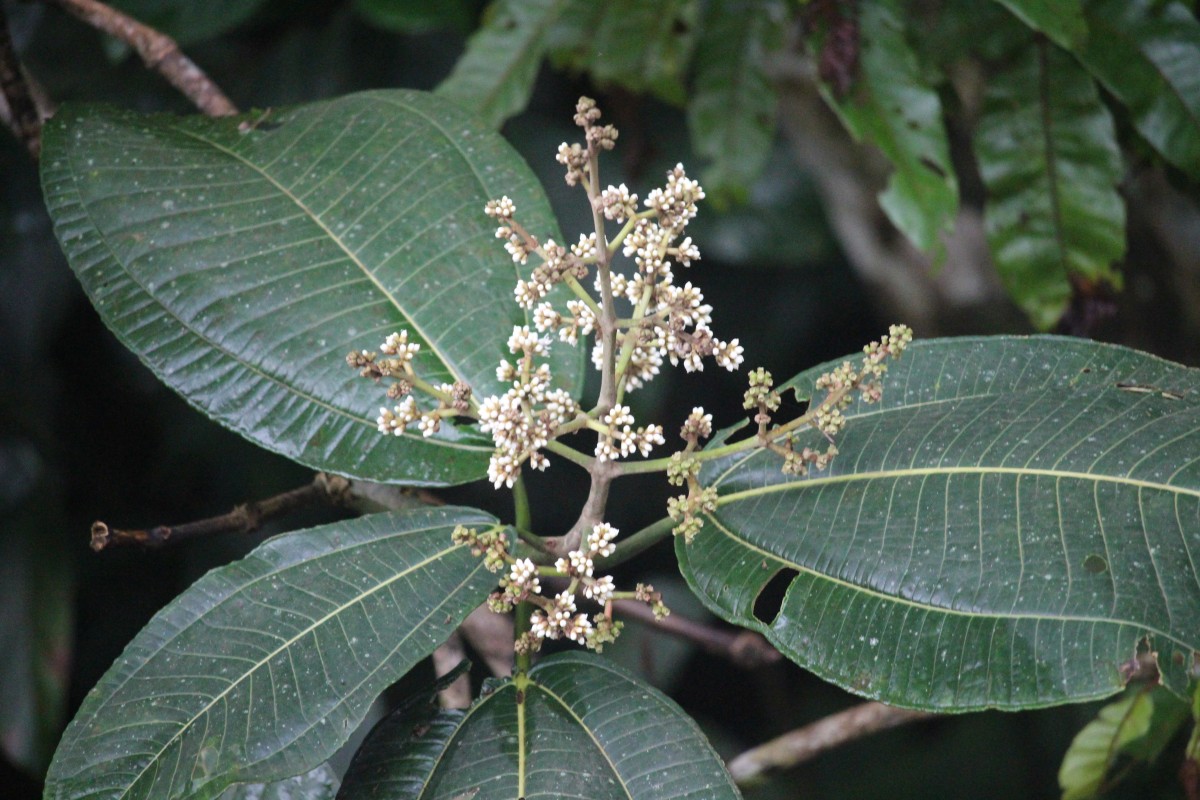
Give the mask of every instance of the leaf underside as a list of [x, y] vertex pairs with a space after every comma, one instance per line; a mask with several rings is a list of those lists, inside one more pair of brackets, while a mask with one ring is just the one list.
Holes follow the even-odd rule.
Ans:
[[547, 32], [559, 16], [567, 0], [501, 0], [490, 9], [483, 24], [469, 40], [465, 51], [446, 80], [436, 88], [436, 93], [462, 105], [494, 127], [499, 127], [505, 120], [524, 109], [527, 104], [545, 52]]
[[[137, 114], [104, 107], [66, 106], [46, 126], [42, 176], [46, 201], [68, 260], [106, 323], [158, 376], [209, 416], [259, 444], [315, 468], [378, 481], [432, 484], [464, 482], [485, 476], [491, 442], [476, 431], [446, 425], [430, 440], [413, 431], [401, 437], [379, 436], [374, 421], [386, 388], [361, 379], [343, 360], [350, 350], [373, 349], [392, 331], [405, 329], [423, 346], [415, 361], [418, 375], [433, 383], [465, 380], [479, 397], [504, 391], [494, 373], [513, 325], [528, 321], [511, 299], [514, 282], [533, 267], [517, 268], [493, 236], [494, 224], [482, 212], [487, 199], [508, 193], [524, 223], [540, 235], [557, 235], [543, 190], [522, 160], [497, 134], [483, 129], [453, 103], [419, 92], [391, 90], [362, 93], [311, 105], [220, 119]], [[553, 364], [558, 385], [576, 389], [581, 365], [577, 354], [561, 348]]]
[[1113, 122], [1090, 76], [1066, 53], [1045, 42], [1031, 42], [990, 80], [975, 139], [975, 151], [988, 195], [985, 216], [989, 246], [1002, 282], [1040, 330], [1053, 328], [1067, 308], [1072, 295], [1071, 278], [1088, 285], [1104, 282], [1120, 288], [1122, 275], [1112, 267], [1124, 254], [1125, 208], [1116, 187], [1124, 171]]
[[438, 646], [493, 588], [496, 579], [467, 548], [450, 542], [454, 525], [491, 526], [496, 520], [480, 511], [447, 507], [375, 515], [279, 536], [263, 544], [244, 559], [207, 574], [153, 618], [89, 694], [62, 739], [47, 778], [46, 800], [204, 800], [218, 796], [230, 783], [274, 781], [303, 773], [325, 761], [353, 732], [378, 694]]
[[849, 96], [840, 100], [825, 92], [828, 102], [855, 138], [876, 145], [894, 168], [885, 190], [879, 196], [880, 203], [891, 222], [922, 250], [935, 251], [940, 247], [939, 236], [951, 231], [958, 206], [958, 187], [950, 157], [940, 98], [921, 73], [915, 54], [905, 39], [902, 16], [894, 0], [863, 4], [860, 16], [862, 43], [859, 78]]
[[[901, 706], [946, 711], [1029, 708], [1103, 697], [1123, 688], [1123, 671], [1141, 644], [1156, 654], [1165, 687], [1182, 693], [1200, 636], [1200, 373], [1129, 349], [1072, 339], [998, 337], [917, 342], [886, 374], [883, 402], [868, 406], [855, 401], [830, 470], [802, 479], [782, 475], [779, 457], [764, 451], [709, 462], [700, 480], [718, 489], [721, 504], [691, 545], [676, 544], [684, 576], [712, 610], [730, 621], [760, 631], [795, 662], [855, 693]], [[754, 605], [763, 588], [780, 572], [791, 576], [779, 612], [771, 618], [756, 619]], [[803, 373], [790, 383], [805, 398], [827, 365]], [[796, 447], [824, 445], [811, 431], [796, 438]]]
[[[495, 686], [467, 711], [435, 712], [423, 707], [390, 718], [375, 729], [347, 771], [338, 800], [383, 797], [421, 798], [425, 800], [493, 800], [574, 798], [578, 800], [716, 800], [740, 797], [721, 761], [696, 726], [673, 702], [620, 668], [593, 654], [575, 651], [548, 657], [531, 670], [525, 693], [525, 741], [520, 741], [516, 686], [511, 680]], [[523, 762], [526, 779], [523, 796], [519, 793], [519, 773]]]
[[1089, 31], [1087, 40], [1073, 51], [1084, 65], [1128, 110], [1138, 132], [1170, 162], [1194, 179], [1200, 179], [1200, 25], [1190, 9], [1180, 2], [1159, 3], [1152, 0], [1087, 0], [1085, 9]]

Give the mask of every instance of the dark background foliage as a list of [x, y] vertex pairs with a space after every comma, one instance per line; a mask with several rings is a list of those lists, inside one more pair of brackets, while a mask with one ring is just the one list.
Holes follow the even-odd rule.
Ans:
[[[108, 333], [84, 297], [57, 247], [42, 202], [35, 165], [15, 139], [0, 136], [0, 599], [3, 762], [0, 782], [16, 797], [33, 797], [62, 727], [92, 685], [153, 613], [208, 568], [231, 560], [281, 528], [277, 523], [252, 536], [215, 537], [145, 553], [130, 549], [92, 554], [86, 532], [95, 518], [131, 528], [196, 519], [302, 484], [309, 473], [211, 423], [160, 383]], [[830, 227], [832, 208], [790, 143], [769, 128], [764, 166], [726, 180], [693, 228], [705, 258], [692, 271], [714, 307], [720, 331], [741, 338], [749, 361], [784, 376], [860, 347], [904, 309], [894, 277], [867, 276]], [[376, 87], [434, 88], [450, 74], [473, 28], [489, 19], [481, 2], [227, 0], [221, 3], [126, 0], [118, 5], [170, 31], [241, 108], [267, 108]], [[1016, 714], [974, 714], [916, 725], [853, 744], [748, 792], [747, 797], [1057, 797], [1056, 774], [1063, 751], [1095, 709], [1094, 705]], [[564, 46], [536, 74], [528, 106], [502, 129], [547, 185], [568, 237], [584, 223], [584, 208], [562, 183], [552, 150], [574, 134], [568, 112], [581, 92], [595, 96], [622, 132], [619, 155], [606, 163], [607, 179], [645, 191], [676, 161], [700, 165], [686, 107], [691, 86], [643, 61], [622, 66], [617, 53], [581, 53]], [[1151, 162], [1143, 147], [1137, 173], [1122, 185], [1127, 198], [1143, 197], [1148, 185], [1171, 184], [1168, 220], [1131, 219], [1123, 268], [1126, 292], [1078, 292], [1057, 327], [1138, 346], [1194, 365], [1200, 358], [1195, 307], [1172, 244], [1198, 235], [1193, 188], [1171, 169]], [[697, 718], [725, 756], [856, 702], [787, 663], [749, 672], [699, 654], [632, 643], [620, 657], [645, 669]], [[6, 5], [21, 58], [55, 101], [101, 100], [140, 110], [192, 111], [183, 99], [121, 46], [53, 9], [33, 3]], [[740, 378], [671, 373], [636, 398], [635, 414], [676, 426], [699, 396], [721, 424], [740, 418]], [[1032, 328], [1006, 294], [989, 289], [962, 303], [934, 281], [923, 320], [910, 319], [919, 334], [1024, 332]], [[584, 478], [563, 465], [530, 482], [536, 525], [544, 531], [561, 531], [573, 521]], [[613, 507], [612, 522], [629, 531], [660, 518], [668, 488], [649, 478], [621, 496], [637, 499]], [[943, 53], [971, 29], [950, 3], [915, 3], [912, 13], [933, 19], [918, 47]], [[965, 206], [982, 206], [983, 189], [974, 175], [958, 105], [947, 96], [951, 141]], [[507, 514], [490, 488], [466, 487], [443, 492], [446, 498]], [[334, 510], [312, 510], [286, 519], [288, 529], [336, 518]], [[674, 573], [674, 559], [666, 546], [646, 557], [652, 571]], [[796, 137], [800, 110], [784, 104], [779, 125]], [[1172, 775], [1157, 773], [1143, 791], [1175, 791]], [[876, 234], [911, 262], [896, 230]], [[839, 82], [837, 53], [820, 64], [825, 77]]]

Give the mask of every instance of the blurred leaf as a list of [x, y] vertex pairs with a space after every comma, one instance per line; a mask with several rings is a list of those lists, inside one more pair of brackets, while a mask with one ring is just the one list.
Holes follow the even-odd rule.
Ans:
[[1087, 40], [1074, 52], [1087, 69], [1127, 108], [1139, 133], [1171, 163], [1195, 179], [1200, 180], [1200, 25], [1191, 11], [1182, 3], [1147, 0], [1087, 0], [1085, 10], [1090, 31]]
[[[520, 157], [495, 133], [481, 129], [455, 104], [426, 94], [399, 90], [369, 92], [306, 106], [222, 119], [142, 115], [101, 107], [66, 107], [46, 126], [42, 172], [47, 204], [67, 258], [108, 326], [166, 382], [214, 419], [265, 447], [315, 468], [375, 480], [424, 484], [460, 483], [485, 476], [491, 438], [446, 424], [436, 437], [381, 437], [374, 422], [385, 388], [362, 379], [344, 363], [347, 351], [375, 348], [390, 331], [405, 329], [423, 346], [415, 362], [419, 376], [433, 383], [465, 380], [479, 398], [505, 390], [494, 374], [512, 327], [529, 319], [511, 300], [513, 284], [534, 265], [518, 268], [493, 237], [494, 227], [482, 211], [486, 200], [506, 193], [514, 199], [522, 222], [539, 235], [560, 238], [542, 190]], [[582, 372], [579, 353], [560, 347], [552, 361], [557, 382], [574, 390]]]
[[876, 145], [895, 168], [879, 202], [890, 220], [922, 250], [941, 253], [939, 235], [951, 231], [958, 207], [958, 186], [950, 159], [940, 100], [933, 88], [926, 83], [914, 54], [905, 39], [903, 20], [894, 0], [882, 0], [861, 5], [859, 20], [862, 41], [859, 78], [848, 96], [838, 100], [826, 89], [824, 96], [856, 139]]
[[[691, 544], [675, 543], [682, 572], [707, 605], [726, 620], [759, 631], [796, 663], [857, 694], [901, 706], [941, 711], [1030, 708], [1106, 697], [1124, 686], [1121, 669], [1144, 638], [1157, 654], [1163, 684], [1174, 693], [1184, 692], [1192, 655], [1200, 646], [1200, 524], [1200, 372], [1131, 350], [1074, 339], [996, 337], [919, 341], [888, 369], [881, 403], [869, 405], [855, 399], [830, 469], [804, 477], [783, 475], [779, 456], [759, 448], [707, 462], [700, 480], [720, 493], [719, 505]], [[777, 613], [754, 604], [776, 574], [787, 592]], [[834, 363], [807, 370], [788, 384], [800, 399], [812, 397], [815, 380]], [[795, 447], [823, 447], [824, 438], [812, 431], [796, 436]]]
[[996, 0], [1028, 26], [1044, 34], [1054, 42], [1066, 48], [1070, 49], [1084, 41], [1088, 34], [1088, 27], [1084, 18], [1081, 0]]
[[695, 38], [696, 4], [688, 0], [609, 0], [603, 4], [587, 0], [571, 0], [549, 38], [553, 60], [561, 67], [587, 71], [597, 83], [616, 85], [636, 93], [650, 93], [681, 106], [689, 98], [684, 83]]
[[566, 0], [497, 0], [488, 10], [483, 24], [468, 41], [466, 50], [451, 74], [435, 92], [469, 109], [490, 125], [497, 128], [509, 117], [525, 109], [545, 51], [545, 38], [547, 31], [561, 13]]
[[267, 0], [111, 0], [110, 5], [174, 38], [181, 45], [188, 45], [211, 38], [235, 28], [250, 18]]
[[1149, 761], [1154, 759], [1187, 717], [1187, 705], [1164, 689], [1139, 686], [1128, 691], [1124, 697], [1103, 707], [1096, 718], [1079, 732], [1065, 755], [1058, 776], [1063, 800], [1087, 800], [1111, 788], [1120, 776], [1112, 774], [1119, 757], [1132, 755], [1139, 746], [1138, 759]]
[[487, 596], [496, 579], [466, 547], [450, 542], [454, 525], [492, 526], [496, 520], [472, 509], [444, 507], [374, 515], [274, 537], [242, 560], [210, 572], [155, 616], [88, 696], [61, 741], [47, 779], [47, 798], [214, 798], [233, 782], [270, 782], [296, 775], [323, 763], [351, 735], [377, 694], [430, 653]]
[[265, 784], [241, 784], [229, 788], [220, 796], [220, 800], [333, 800], [340, 784], [337, 775], [327, 764], [323, 764], [309, 772], [296, 776]]
[[450, 29], [460, 31], [469, 30], [473, 22], [474, 12], [472, 0], [354, 0], [353, 5], [356, 12], [373, 24], [384, 29], [406, 34], [418, 34]]
[[[722, 763], [694, 723], [672, 701], [623, 670], [590, 653], [574, 651], [545, 658], [527, 676], [492, 684], [469, 710], [436, 712], [430, 705], [418, 706], [388, 718], [373, 731], [345, 776], [338, 800], [383, 797], [420, 797], [435, 800], [487, 800], [583, 798], [590, 800], [667, 800], [684, 797], [711, 800], [740, 797]], [[518, 696], [524, 694], [524, 723], [518, 720]], [[518, 783], [523, 765], [525, 783]]]
[[[666, 635], [653, 623], [627, 618], [621, 633], [615, 642], [604, 647], [603, 654], [605, 658], [628, 670], [662, 691], [671, 692], [676, 687], [678, 678], [690, 659], [698, 652], [699, 647], [695, 642], [675, 636]], [[678, 574], [657, 573], [644, 576], [645, 582], [652, 584], [662, 595], [664, 602], [673, 614], [703, 623], [712, 621], [711, 615]]]
[[782, 3], [754, 0], [716, 0], [709, 5], [702, 24], [702, 33], [694, 55], [695, 85], [688, 106], [689, 127], [695, 152], [711, 162], [703, 175], [707, 194], [718, 196], [729, 194], [745, 199], [751, 185], [761, 172], [771, 154], [775, 136], [775, 114], [777, 99], [773, 84], [764, 70], [765, 54], [778, 46], [783, 9]]
[[0, 743], [7, 758], [33, 775], [44, 774], [64, 721], [72, 645], [72, 605], [74, 582], [72, 559], [65, 557], [63, 521], [59, 512], [61, 504], [35, 448], [16, 438], [0, 442], [0, 608], [4, 608], [0, 618], [0, 686], [4, 686], [5, 700], [0, 705]]
[[1008, 291], [1041, 330], [1053, 328], [1067, 308], [1072, 294], [1071, 277], [1088, 285], [1099, 282], [1121, 287], [1121, 274], [1112, 265], [1125, 254], [1125, 208], [1116, 186], [1124, 171], [1113, 123], [1090, 76], [1066, 53], [1044, 41], [1032, 42], [990, 79], [975, 137], [975, 151], [987, 192], [985, 223], [993, 260]]

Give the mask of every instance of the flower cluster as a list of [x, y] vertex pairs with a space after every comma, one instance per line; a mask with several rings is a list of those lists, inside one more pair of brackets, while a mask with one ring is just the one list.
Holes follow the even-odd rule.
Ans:
[[662, 426], [654, 424], [633, 428], [635, 420], [628, 406], [617, 404], [605, 414], [602, 420], [602, 428], [595, 450], [596, 457], [601, 461], [615, 460], [637, 452], [644, 456], [648, 455], [654, 445], [660, 445], [665, 443]]
[[491, 434], [496, 449], [490, 459], [488, 477], [498, 489], [502, 484], [511, 488], [519, 475], [522, 464], [527, 461], [534, 469], [543, 470], [550, 464], [542, 450], [559, 427], [579, 414], [578, 406], [566, 390], [551, 387], [551, 375], [548, 363], [536, 363], [536, 359], [548, 356], [549, 341], [525, 326], [515, 326], [507, 344], [510, 352], [519, 357], [516, 364], [502, 360], [496, 372], [498, 381], [511, 383], [505, 394], [487, 397], [479, 407], [480, 428]]
[[[530, 630], [516, 641], [517, 652], [532, 652], [538, 650], [544, 640], [568, 639], [596, 650], [615, 640], [623, 624], [613, 619], [612, 601], [619, 596], [636, 599], [649, 603], [659, 618], [669, 613], [658, 594], [640, 584], [635, 592], [617, 593], [612, 576], [595, 576], [595, 559], [613, 555], [619, 531], [608, 523], [599, 523], [593, 527], [579, 548], [558, 559], [550, 575], [569, 580], [568, 586], [551, 597], [543, 596], [538, 567], [529, 559], [510, 560], [508, 573], [499, 580], [499, 589], [489, 597], [488, 606], [499, 613], [509, 611], [518, 603], [526, 601], [536, 606], [530, 617]], [[601, 606], [602, 612], [590, 616], [576, 607], [580, 590], [585, 599]]]
[[[388, 387], [387, 398], [401, 401], [392, 407], [381, 406], [376, 421], [377, 428], [382, 434], [402, 435], [410, 424], [416, 423], [423, 437], [430, 437], [440, 430], [442, 419], [467, 414], [470, 408], [471, 390], [464, 382], [443, 383], [435, 387], [428, 385], [421, 386], [436, 402], [435, 407], [423, 409], [411, 393], [415, 383], [423, 384], [416, 376], [412, 361], [421, 348], [420, 344], [408, 340], [408, 332], [403, 330], [389, 334], [379, 348], [379, 353], [364, 350], [352, 352], [346, 358], [348, 364], [360, 370], [360, 375], [379, 381], [385, 378], [396, 379]], [[388, 357], [380, 359], [380, 353]]]

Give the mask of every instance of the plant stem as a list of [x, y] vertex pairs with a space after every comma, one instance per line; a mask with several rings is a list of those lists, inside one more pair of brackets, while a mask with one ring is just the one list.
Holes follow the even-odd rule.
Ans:
[[[516, 605], [514, 617], [514, 641], [518, 640], [531, 629], [531, 617], [533, 610], [533, 604], [528, 601], [522, 601]], [[526, 675], [531, 667], [532, 657], [530, 651], [516, 652], [514, 674], [521, 676]]]
[[770, 770], [791, 767], [809, 760], [824, 752], [856, 739], [897, 726], [935, 716], [928, 712], [891, 707], [878, 702], [867, 702], [829, 716], [811, 724], [785, 734], [745, 752], [731, 760], [728, 765], [731, 774], [737, 784], [746, 785]]
[[46, 4], [54, 5], [82, 20], [89, 25], [126, 43], [138, 53], [147, 67], [156, 70], [183, 94], [205, 114], [214, 117], [238, 114], [237, 108], [197, 65], [183, 54], [174, 39], [97, 0], [45, 0]]
[[545, 449], [563, 457], [572, 462], [586, 469], [590, 469], [591, 465], [595, 461], [594, 457], [588, 456], [563, 443], [556, 440], [551, 440], [546, 444]]
[[5, 121], [15, 135], [24, 145], [35, 160], [40, 157], [42, 121], [41, 117], [13, 45], [5, 9], [0, 5], [0, 89], [6, 102], [8, 114]]
[[595, 563], [597, 569], [607, 569], [624, 562], [638, 555], [670, 535], [676, 523], [668, 517], [660, 520], [618, 541], [611, 556], [596, 558]]
[[528, 495], [523, 476], [518, 476], [513, 488], [515, 526], [518, 532], [528, 531], [532, 528], [530, 507]]

